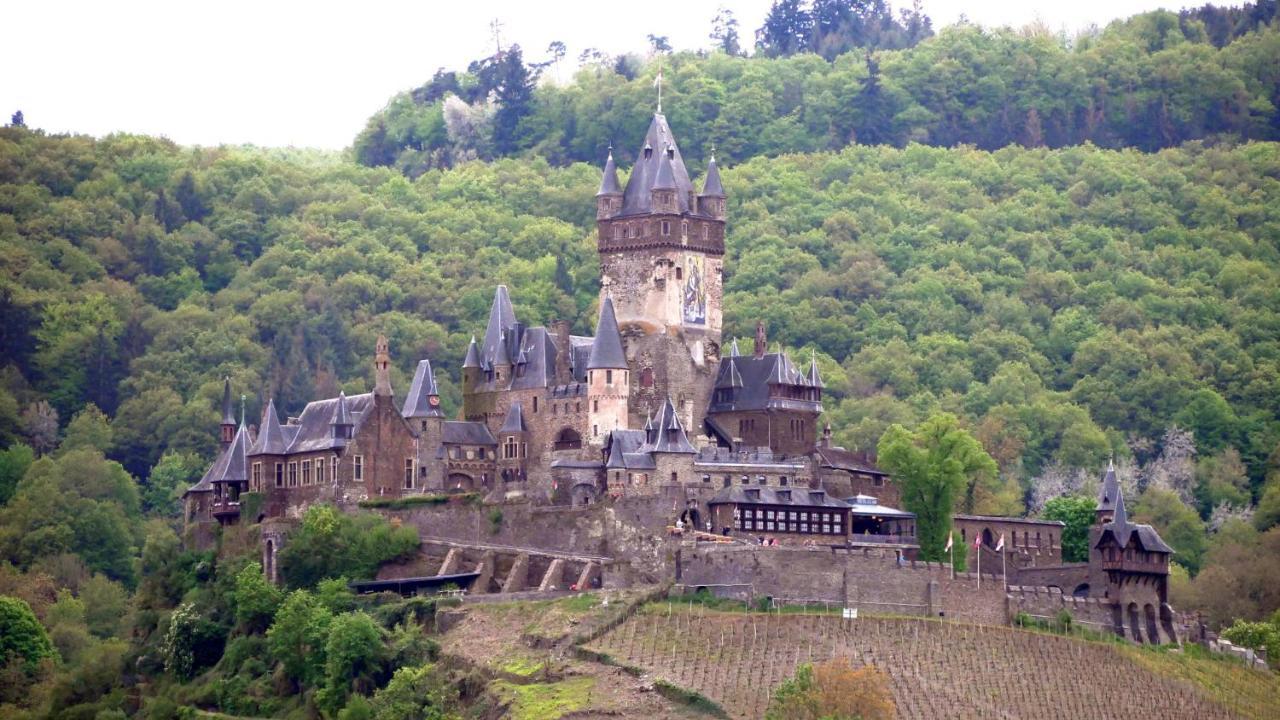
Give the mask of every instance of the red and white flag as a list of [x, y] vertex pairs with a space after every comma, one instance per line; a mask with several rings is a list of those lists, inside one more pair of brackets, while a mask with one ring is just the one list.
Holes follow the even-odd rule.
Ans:
[[1005, 537], [1003, 533], [1000, 536], [995, 549], [997, 551], [1003, 550], [1005, 542]]
[[952, 550], [953, 544], [954, 535], [954, 531], [949, 533], [948, 538], [943, 552], [948, 552]]
[[976, 535], [973, 544], [975, 550], [981, 548], [981, 535]]

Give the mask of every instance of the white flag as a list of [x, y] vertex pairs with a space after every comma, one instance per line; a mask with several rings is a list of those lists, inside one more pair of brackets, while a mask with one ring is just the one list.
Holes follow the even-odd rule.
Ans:
[[997, 551], [1003, 550], [1005, 542], [1005, 538], [1003, 532], [1000, 536], [995, 549]]
[[949, 533], [947, 542], [943, 552], [950, 552], [953, 546], [953, 541], [954, 531]]

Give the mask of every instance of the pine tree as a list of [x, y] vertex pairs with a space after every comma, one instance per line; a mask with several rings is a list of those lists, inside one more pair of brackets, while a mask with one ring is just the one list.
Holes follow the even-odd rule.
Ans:
[[532, 112], [533, 84], [528, 71], [523, 62], [521, 50], [518, 45], [513, 45], [503, 55], [498, 64], [498, 108], [493, 120], [493, 142], [495, 152], [503, 155], [515, 152], [518, 148], [520, 141], [518, 126], [521, 120]]

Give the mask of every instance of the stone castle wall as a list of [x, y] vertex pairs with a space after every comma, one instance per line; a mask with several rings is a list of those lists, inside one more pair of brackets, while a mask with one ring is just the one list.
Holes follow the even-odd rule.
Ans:
[[785, 547], [735, 546], [686, 546], [681, 548], [677, 581], [690, 590], [704, 587], [717, 594], [741, 598], [765, 596], [792, 601], [842, 604], [869, 612], [952, 618], [993, 625], [1006, 624], [1005, 586], [999, 577], [983, 576], [980, 586], [976, 574], [961, 573], [952, 578], [948, 564], [898, 560], [895, 552], [875, 549], [857, 550], [851, 553]]
[[1115, 609], [1114, 603], [1105, 599], [1072, 597], [1069, 589], [1065, 595], [1058, 587], [1012, 586], [1008, 592], [1008, 619], [1012, 623], [1019, 613], [1024, 613], [1034, 620], [1056, 622], [1060, 613], [1064, 610], [1070, 614], [1074, 623], [1099, 632], [1110, 633], [1115, 631], [1114, 613]]

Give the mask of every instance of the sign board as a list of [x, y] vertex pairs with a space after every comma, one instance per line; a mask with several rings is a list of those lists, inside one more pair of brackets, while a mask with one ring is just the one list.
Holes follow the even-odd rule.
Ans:
[[858, 613], [858, 608], [843, 608], [842, 617], [844, 619], [857, 619]]

